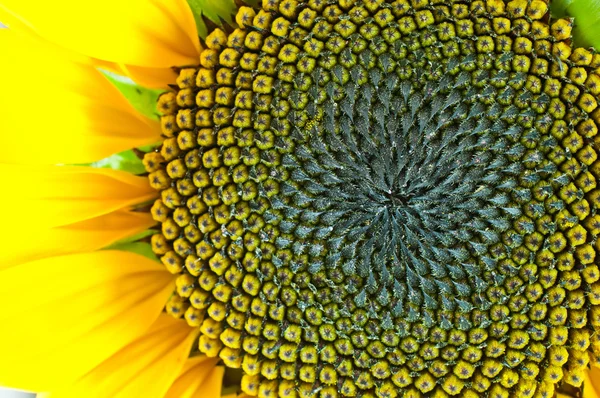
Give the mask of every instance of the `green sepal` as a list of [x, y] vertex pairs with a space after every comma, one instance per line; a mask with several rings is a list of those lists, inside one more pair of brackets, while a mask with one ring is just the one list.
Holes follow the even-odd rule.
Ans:
[[121, 244], [132, 243], [136, 242], [153, 235], [157, 233], [157, 231], [152, 229], [148, 229], [144, 231], [132, 236], [122, 239], [115, 243], [113, 244]]
[[565, 17], [573, 17], [574, 23], [572, 34], [575, 45], [581, 47], [593, 47], [600, 50], [600, 0], [560, 0], [552, 3], [552, 12], [559, 16], [563, 12]]
[[200, 37], [205, 38], [208, 34], [208, 30], [204, 21], [203, 17], [207, 18], [211, 21], [218, 25], [222, 25], [222, 20], [229, 24], [234, 24], [233, 17], [237, 11], [237, 7], [234, 0], [187, 0], [195, 19], [198, 33]]
[[568, 16], [567, 12], [567, 8], [572, 4], [574, 0], [554, 0], [549, 2], [551, 14], [553, 18], [562, 18]]
[[208, 29], [201, 15], [194, 14], [198, 35], [200, 37], [203, 39], [207, 38], [208, 33]]
[[138, 175], [146, 172], [141, 159], [140, 160], [133, 150], [126, 150], [126, 151], [112, 155], [104, 159], [89, 164], [89, 166], [99, 168], [109, 168], [123, 171]]
[[156, 108], [158, 98], [165, 90], [150, 89], [137, 84], [127, 77], [121, 76], [111, 72], [106, 71], [102, 71], [112, 84], [118, 89], [137, 111], [150, 118], [156, 120], [158, 120], [160, 116]]
[[141, 255], [155, 261], [160, 262], [158, 258], [152, 250], [150, 243], [144, 242], [129, 242], [127, 243], [116, 243], [104, 249], [107, 250], [117, 250], [131, 252]]

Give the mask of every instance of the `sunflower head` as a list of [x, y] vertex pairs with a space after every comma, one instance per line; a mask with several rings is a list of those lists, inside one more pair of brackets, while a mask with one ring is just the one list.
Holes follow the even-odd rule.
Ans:
[[181, 69], [176, 88], [159, 99], [164, 139], [162, 147], [144, 157], [151, 185], [161, 192], [151, 211], [163, 230], [151, 238], [154, 251], [177, 277], [177, 290], [166, 310], [200, 330], [198, 350], [244, 372], [240, 388], [249, 395], [268, 397], [388, 397], [550, 397], [563, 385], [580, 386], [589, 363], [598, 364], [600, 341], [594, 331], [600, 322], [600, 272], [595, 262], [600, 230], [597, 148], [600, 55], [571, 45], [572, 20], [551, 18], [545, 1], [327, 0], [264, 0], [259, 7], [241, 7], [236, 17], [237, 29], [211, 31], [197, 67]]

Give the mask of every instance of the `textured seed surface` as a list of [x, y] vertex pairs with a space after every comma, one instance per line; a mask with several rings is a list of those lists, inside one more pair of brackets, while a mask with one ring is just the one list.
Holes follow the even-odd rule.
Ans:
[[551, 19], [544, 1], [308, 0], [264, 0], [260, 8], [241, 7], [236, 19], [240, 27], [227, 33], [217, 29], [207, 37], [198, 68], [183, 69], [177, 81], [178, 89], [159, 98], [165, 142], [145, 158], [151, 184], [162, 193], [151, 210], [162, 231], [152, 238], [153, 248], [167, 268], [178, 275], [176, 292], [166, 310], [201, 330], [198, 350], [243, 371], [242, 391], [262, 397], [550, 397], [565, 384], [579, 387], [589, 363], [598, 363], [600, 339], [593, 329], [600, 323], [600, 272], [595, 264], [600, 228], [600, 199], [597, 130], [600, 56], [570, 45], [571, 21]]

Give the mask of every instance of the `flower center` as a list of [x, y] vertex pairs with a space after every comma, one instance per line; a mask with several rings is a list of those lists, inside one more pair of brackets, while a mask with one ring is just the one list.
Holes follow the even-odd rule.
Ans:
[[261, 9], [241, 8], [236, 19], [240, 27], [228, 35], [217, 29], [208, 36], [199, 67], [181, 70], [177, 90], [159, 98], [165, 140], [160, 149], [145, 156], [151, 184], [162, 193], [151, 211], [163, 229], [152, 238], [153, 248], [170, 271], [179, 274], [176, 293], [167, 305], [167, 311], [201, 330], [198, 350], [210, 356], [220, 356], [228, 367], [243, 369], [242, 391], [261, 396], [379, 397], [416, 396], [423, 394], [504, 397], [552, 396], [561, 381], [579, 387], [588, 363], [596, 358], [600, 270], [594, 264], [600, 228], [596, 126], [600, 78], [593, 72], [600, 59], [586, 50], [570, 48], [568, 20], [549, 21], [546, 4], [540, 1], [476, 1], [449, 5], [436, 1], [265, 0]]

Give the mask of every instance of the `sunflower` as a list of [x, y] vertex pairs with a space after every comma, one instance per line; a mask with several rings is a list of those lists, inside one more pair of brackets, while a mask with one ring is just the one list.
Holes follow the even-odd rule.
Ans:
[[[597, 11], [577, 1], [554, 4], [539, 0], [271, 0], [238, 2], [110, 0], [91, 6], [71, 1], [31, 2], [0, 0], [3, 70], [1, 174], [5, 232], [0, 257], [1, 351], [0, 385], [37, 392], [43, 397], [378, 397], [596, 397], [600, 351], [600, 271], [596, 255], [600, 248], [599, 136], [600, 57], [591, 46]], [[138, 99], [145, 94], [156, 99], [156, 110], [149, 111]], [[550, 5], [573, 18], [550, 13]], [[123, 83], [123, 75], [138, 84]]]

